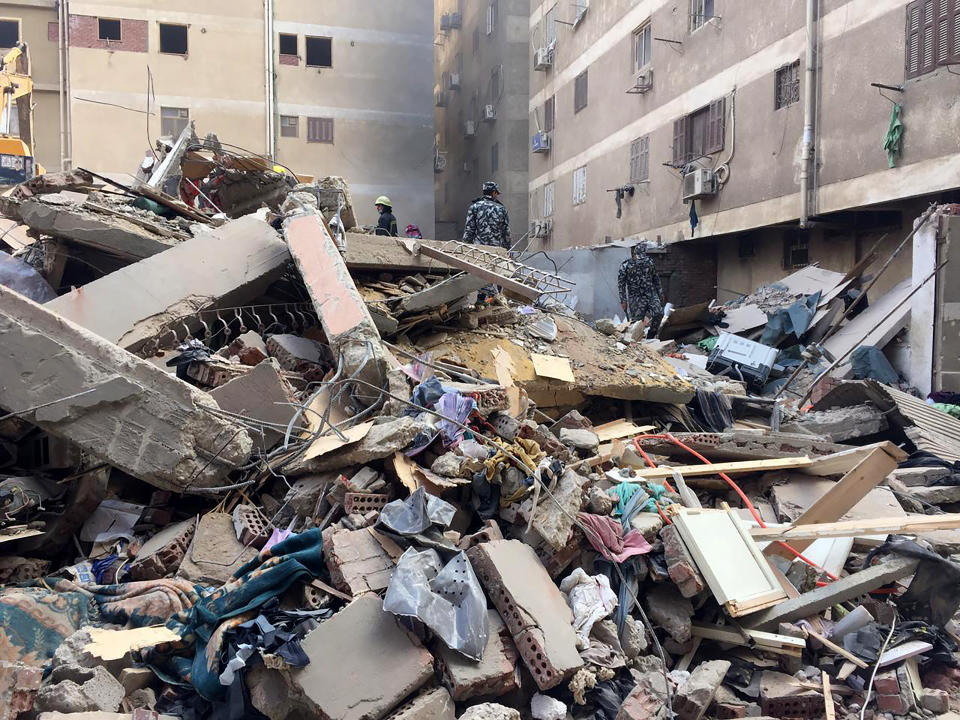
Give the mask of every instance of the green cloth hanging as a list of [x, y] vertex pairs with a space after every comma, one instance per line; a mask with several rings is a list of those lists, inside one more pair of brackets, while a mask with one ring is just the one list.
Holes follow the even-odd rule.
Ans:
[[901, 119], [902, 111], [902, 104], [895, 103], [892, 110], [889, 127], [884, 140], [884, 150], [887, 152], [889, 168], [894, 168], [897, 160], [902, 152], [902, 140], [905, 127]]

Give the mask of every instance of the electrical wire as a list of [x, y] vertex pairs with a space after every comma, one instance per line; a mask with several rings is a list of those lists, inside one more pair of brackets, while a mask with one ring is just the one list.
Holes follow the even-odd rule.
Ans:
[[872, 690], [877, 673], [879, 669], [882, 658], [893, 636], [896, 625], [896, 618], [895, 614], [891, 621], [891, 625], [890, 630], [878, 654], [877, 661], [874, 666], [868, 683], [866, 689], [865, 699], [860, 714], [860, 720], [865, 720], [865, 715], [868, 703], [870, 702]]

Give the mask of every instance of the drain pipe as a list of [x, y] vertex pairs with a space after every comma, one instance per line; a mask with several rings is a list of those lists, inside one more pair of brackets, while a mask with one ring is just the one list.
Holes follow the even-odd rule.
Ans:
[[271, 160], [276, 160], [276, 138], [275, 127], [276, 123], [275, 108], [274, 27], [274, 0], [264, 0], [265, 54], [265, 89], [266, 111], [266, 153]]
[[817, 65], [818, 61], [816, 44], [817, 20], [819, 13], [819, 0], [806, 0], [806, 39], [804, 103], [804, 121], [800, 179], [801, 208], [800, 227], [808, 227], [811, 208], [811, 194], [816, 191], [812, 186], [812, 166], [815, 160], [816, 130], [814, 119], [816, 92]]

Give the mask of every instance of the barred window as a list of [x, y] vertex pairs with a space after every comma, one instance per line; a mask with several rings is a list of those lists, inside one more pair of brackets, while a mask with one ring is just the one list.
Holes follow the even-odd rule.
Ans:
[[777, 70], [775, 74], [775, 108], [780, 109], [798, 102], [800, 94], [800, 81], [799, 60], [782, 67]]

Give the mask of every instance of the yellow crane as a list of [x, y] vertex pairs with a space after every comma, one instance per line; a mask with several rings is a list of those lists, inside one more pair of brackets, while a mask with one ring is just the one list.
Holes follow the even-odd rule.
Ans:
[[[21, 41], [0, 60], [0, 90], [2, 94], [2, 114], [0, 118], [0, 185], [18, 184], [44, 172], [37, 164], [32, 151], [33, 137], [33, 108], [32, 101], [33, 83], [30, 73], [27, 45]], [[10, 134], [14, 110], [17, 114], [19, 131], [17, 135]]]

